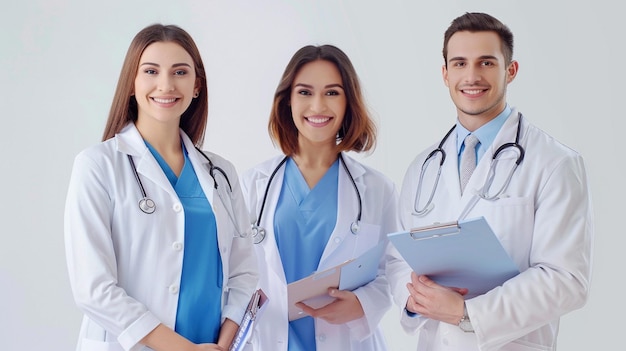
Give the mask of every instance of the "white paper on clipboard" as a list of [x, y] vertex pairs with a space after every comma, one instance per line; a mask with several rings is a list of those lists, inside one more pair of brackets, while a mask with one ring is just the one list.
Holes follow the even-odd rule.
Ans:
[[461, 288], [468, 288], [469, 292], [464, 298], [468, 299], [483, 294], [497, 286], [501, 286], [505, 281], [519, 274], [519, 269], [502, 246], [499, 240], [483, 217], [412, 229], [408, 231], [392, 233], [388, 234], [388, 238], [413, 270], [419, 275], [427, 275], [440, 285]]
[[382, 241], [357, 258], [349, 260], [338, 265], [289, 284], [288, 291], [289, 321], [292, 321], [306, 316], [301, 309], [294, 305], [298, 302], [303, 302], [313, 308], [320, 308], [332, 302], [334, 298], [328, 295], [328, 289], [332, 287], [342, 290], [353, 290], [368, 283], [376, 278], [379, 264], [381, 258], [385, 249], [386, 241]]

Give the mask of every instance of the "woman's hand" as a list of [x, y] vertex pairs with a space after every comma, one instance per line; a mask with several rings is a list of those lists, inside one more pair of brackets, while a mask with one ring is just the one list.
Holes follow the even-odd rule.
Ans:
[[334, 301], [327, 305], [317, 309], [312, 308], [301, 302], [297, 302], [296, 306], [302, 309], [307, 314], [313, 317], [322, 319], [332, 324], [343, 324], [360, 318], [364, 316], [364, 311], [357, 296], [353, 292], [346, 290], [339, 290], [335, 288], [329, 288], [329, 295], [335, 298]]

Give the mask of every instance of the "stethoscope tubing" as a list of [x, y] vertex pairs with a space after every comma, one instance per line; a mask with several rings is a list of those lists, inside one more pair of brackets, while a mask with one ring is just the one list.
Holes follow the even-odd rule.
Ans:
[[[505, 190], [508, 186], [516, 169], [523, 160], [525, 156], [525, 150], [519, 143], [521, 131], [521, 121], [523, 116], [520, 112], [518, 122], [516, 133], [515, 142], [511, 142], [500, 145], [492, 155], [491, 163], [489, 173], [487, 179], [480, 192], [474, 195], [475, 198], [471, 200], [460, 218], [463, 218], [476, 203], [479, 199], [490, 200], [496, 200]], [[437, 148], [430, 152], [422, 164], [414, 201], [414, 210], [412, 214], [418, 216], [424, 216], [434, 208], [432, 201], [438, 185], [442, 167], [446, 157], [443, 147], [448, 138], [457, 126], [455, 124], [445, 135], [440, 142]], [[518, 156], [502, 187], [492, 196], [487, 193], [495, 176], [495, 162], [499, 154], [506, 149], [512, 147], [518, 150]], [[425, 170], [430, 161], [437, 153], [441, 154], [438, 171], [431, 193], [426, 203], [422, 209], [418, 209], [418, 202], [421, 197], [422, 186]]]
[[[252, 229], [255, 245], [263, 241], [267, 232], [261, 225], [262, 217], [271, 185], [274, 178], [278, 171], [286, 162], [289, 157], [285, 156], [273, 170], [270, 176], [264, 192], [263, 198], [259, 212], [259, 214]], [[339, 153], [338, 157], [343, 167], [350, 179], [357, 196], [359, 210], [355, 221], [351, 223], [350, 229], [351, 233], [356, 235], [360, 228], [360, 223], [362, 215], [362, 199], [357, 184], [348, 168], [344, 159], [341, 153]]]
[[[214, 184], [214, 188], [217, 192], [220, 199], [231, 221], [237, 230], [239, 237], [244, 238], [248, 236], [245, 231], [241, 231], [237, 224], [233, 207], [231, 202], [230, 210], [227, 206], [216, 178], [216, 172], [221, 173], [225, 180], [231, 195], [232, 193], [232, 185], [225, 171], [221, 168], [215, 165], [205, 153], [196, 146], [195, 149], [209, 162], [209, 174], [213, 180]], [[139, 202], [139, 207], [141, 211], [147, 214], [151, 214], [155, 212], [156, 206], [153, 200], [148, 197], [135, 165], [134, 161], [131, 155], [127, 155], [129, 162], [142, 196]]]
[[256, 221], [256, 226], [260, 228], [260, 224], [264, 209], [272, 182], [274, 178], [278, 171], [282, 166], [288, 159], [288, 156], [285, 156], [275, 168], [271, 174], [269, 178], [268, 183], [265, 189], [263, 198], [261, 206], [258, 217]]
[[141, 211], [147, 214], [151, 214], [155, 212], [156, 206], [152, 199], [148, 198], [144, 187], [141, 181], [133, 159], [131, 155], [127, 155], [134, 175], [141, 192], [142, 198], [139, 200], [138, 205]]

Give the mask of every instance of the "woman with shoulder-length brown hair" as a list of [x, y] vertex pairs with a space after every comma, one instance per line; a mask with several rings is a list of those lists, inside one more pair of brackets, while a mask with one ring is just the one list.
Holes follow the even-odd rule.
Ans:
[[[366, 107], [357, 74], [348, 56], [340, 49], [332, 45], [304, 46], [295, 53], [286, 67], [275, 94], [268, 127], [271, 138], [285, 154], [264, 162], [243, 174], [242, 188], [252, 214], [256, 219], [254, 235], [260, 274], [259, 286], [270, 297], [261, 318], [272, 322], [257, 324], [253, 338], [256, 349], [274, 351], [297, 350], [387, 350], [379, 323], [391, 304], [382, 252], [388, 244], [386, 234], [397, 230], [396, 210], [397, 192], [393, 183], [381, 173], [351, 158], [346, 151], [365, 152], [373, 150], [376, 142], [376, 127]], [[378, 272], [375, 278], [361, 286], [344, 289], [333, 287], [327, 291], [329, 304], [318, 304], [308, 300], [297, 304], [296, 309], [288, 303], [287, 285], [310, 275], [371, 252], [378, 252]]]
[[291, 88], [297, 73], [301, 67], [313, 61], [324, 60], [334, 64], [343, 82], [343, 87], [346, 100], [346, 109], [342, 124], [337, 133], [337, 151], [369, 151], [375, 147], [376, 137], [376, 127], [367, 110], [362, 94], [359, 80], [353, 65], [345, 53], [335, 46], [329, 45], [321, 46], [306, 46], [296, 52], [286, 68], [282, 78], [275, 92], [269, 123], [269, 131], [272, 138], [282, 149], [286, 155], [294, 155], [298, 150], [298, 137], [297, 128], [292, 118], [290, 103]]
[[234, 166], [218, 155], [200, 150], [207, 120], [207, 87], [204, 67], [198, 50], [190, 35], [178, 26], [154, 24], [141, 30], [130, 44], [119, 79], [102, 142], [83, 151], [75, 158], [66, 201], [65, 216], [65, 246], [70, 282], [76, 303], [84, 313], [77, 349], [82, 351], [97, 350], [166, 350], [226, 350], [231, 344], [257, 282], [258, 276], [245, 203]]

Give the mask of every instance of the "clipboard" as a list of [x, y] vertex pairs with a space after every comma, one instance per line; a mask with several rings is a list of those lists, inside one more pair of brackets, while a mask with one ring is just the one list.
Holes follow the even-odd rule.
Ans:
[[253, 294], [250, 300], [236, 334], [229, 348], [229, 351], [238, 351], [242, 350], [251, 336], [260, 313], [267, 300], [267, 297], [261, 289], [257, 289]]
[[359, 257], [346, 261], [336, 266], [313, 274], [297, 281], [288, 284], [288, 308], [289, 322], [307, 316], [302, 310], [294, 305], [298, 302], [302, 302], [313, 308], [320, 308], [330, 303], [336, 299], [328, 295], [328, 289], [333, 287], [342, 290], [353, 290], [368, 283], [377, 277], [379, 263], [385, 249], [386, 241], [381, 241], [375, 246], [367, 251]]
[[504, 249], [499, 240], [483, 217], [439, 224], [388, 234], [389, 239], [412, 269], [419, 275], [427, 275], [440, 285], [461, 288], [468, 288], [469, 292], [464, 297], [468, 299], [485, 293], [497, 286], [501, 286], [505, 281], [519, 274], [519, 269]]

